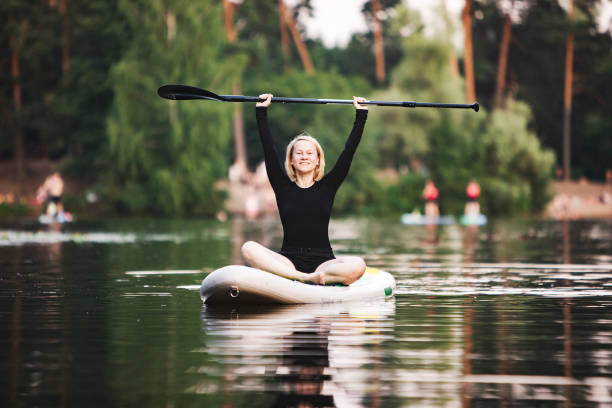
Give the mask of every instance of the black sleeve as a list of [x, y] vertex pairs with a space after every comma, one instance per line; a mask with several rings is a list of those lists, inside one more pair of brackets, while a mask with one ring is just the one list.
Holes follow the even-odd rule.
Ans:
[[280, 184], [286, 177], [285, 173], [278, 158], [277, 152], [272, 139], [267, 118], [267, 107], [256, 107], [256, 116], [259, 133], [262, 146], [263, 147], [266, 170], [271, 185], [275, 191]]
[[326, 178], [332, 188], [338, 189], [348, 173], [351, 163], [361, 138], [367, 117], [368, 110], [362, 109], [358, 109], [356, 112], [356, 118], [351, 132], [344, 148], [331, 172], [327, 174]]

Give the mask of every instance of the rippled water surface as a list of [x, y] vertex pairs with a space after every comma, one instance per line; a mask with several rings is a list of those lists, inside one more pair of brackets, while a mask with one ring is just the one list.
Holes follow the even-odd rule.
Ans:
[[332, 221], [330, 233], [335, 253], [363, 255], [369, 265], [387, 270], [395, 276], [398, 287], [394, 300], [343, 304], [223, 308], [203, 306], [197, 288], [208, 272], [225, 265], [240, 262], [239, 245], [250, 238], [276, 249], [282, 240], [280, 224], [273, 219], [254, 222], [127, 220], [80, 221], [71, 225], [44, 227], [25, 222], [0, 224], [0, 339], [1, 345], [0, 406], [31, 407], [99, 406], [340, 407], [612, 407], [612, 222], [553, 222], [533, 220], [496, 221], [479, 228], [457, 226], [404, 226], [394, 220], [346, 219]]

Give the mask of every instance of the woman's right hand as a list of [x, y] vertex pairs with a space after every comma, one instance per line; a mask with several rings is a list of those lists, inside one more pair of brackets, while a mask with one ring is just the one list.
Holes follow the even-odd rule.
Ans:
[[268, 93], [267, 94], [263, 94], [259, 95], [259, 100], [264, 99], [264, 101], [262, 102], [258, 102], [256, 105], [256, 107], [269, 107], [272, 101], [272, 99], [273, 95]]

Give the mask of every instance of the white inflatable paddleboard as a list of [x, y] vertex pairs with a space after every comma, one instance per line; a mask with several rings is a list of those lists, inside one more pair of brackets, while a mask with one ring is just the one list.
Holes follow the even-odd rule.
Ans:
[[44, 224], [67, 223], [73, 222], [73, 218], [71, 214], [67, 213], [60, 213], [56, 215], [53, 215], [41, 214], [38, 219], [39, 223]]
[[382, 299], [392, 297], [396, 289], [395, 279], [387, 272], [374, 268], [368, 267], [362, 277], [351, 285], [342, 287], [314, 285], [304, 283], [288, 279], [257, 269], [241, 265], [230, 265], [211, 272], [202, 282], [200, 292], [202, 300], [207, 304], [228, 303], [232, 304], [251, 303], [304, 304], [342, 302], [369, 299]]
[[444, 215], [436, 217], [430, 217], [419, 214], [406, 213], [401, 216], [401, 222], [406, 225], [451, 225], [455, 223], [454, 216]]
[[487, 222], [487, 217], [483, 214], [479, 214], [477, 215], [465, 215], [461, 216], [460, 221], [461, 225], [470, 225], [481, 226], [486, 224]]

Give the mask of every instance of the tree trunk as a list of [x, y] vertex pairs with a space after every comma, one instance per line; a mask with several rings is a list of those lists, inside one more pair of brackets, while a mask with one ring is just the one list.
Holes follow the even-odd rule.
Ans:
[[575, 3], [571, 0], [570, 7], [570, 28], [567, 36], [566, 47], [565, 78], [563, 124], [563, 171], [565, 180], [569, 181], [571, 177], [571, 167], [570, 163], [571, 159], [571, 122], [572, 100], [573, 71], [574, 37], [573, 28]]
[[282, 50], [284, 58], [284, 64], [287, 69], [287, 65], [290, 58], [290, 48], [288, 28], [283, 16], [284, 14], [283, 8], [284, 5], [283, 0], [279, 0], [278, 5], [279, 22], [281, 43]]
[[459, 77], [459, 68], [457, 55], [453, 52], [452, 51], [449, 55], [449, 64], [450, 68], [451, 78], [455, 79]]
[[384, 84], [385, 80], [385, 70], [384, 47], [384, 43], [382, 29], [382, 24], [379, 17], [379, 13], [381, 10], [380, 0], [372, 0], [373, 28], [373, 35], [374, 39], [373, 48], [375, 56], [376, 74], [377, 83], [380, 85]]
[[470, 12], [472, 0], [465, 0], [465, 5], [462, 14], [462, 19], [464, 28], [465, 44], [464, 64], [465, 68], [466, 92], [466, 99], [471, 102], [476, 100], [475, 93], [475, 84], [473, 60], [472, 28], [471, 30], [472, 21]]
[[493, 105], [494, 109], [505, 107], [505, 99], [504, 95], [506, 84], [506, 77], [508, 58], [509, 49], [512, 33], [511, 28], [512, 24], [509, 14], [506, 14], [503, 28], [498, 61], [497, 81], [496, 86]]
[[[233, 122], [235, 153], [235, 163], [244, 173], [248, 172], [246, 148], [244, 128], [242, 104], [239, 103], [234, 106]], [[242, 95], [240, 83], [237, 81], [232, 84], [232, 91], [234, 95]]]
[[[245, 137], [244, 130], [242, 104], [234, 104], [233, 125], [233, 131], [235, 151], [235, 158], [234, 165], [239, 171], [239, 179], [245, 178], [248, 172]], [[223, 0], [224, 20], [227, 38], [230, 43], [234, 43], [237, 39], [237, 33], [233, 23], [234, 5], [228, 0]], [[240, 83], [237, 79], [232, 85], [232, 93], [238, 95], [242, 94]]]
[[310, 75], [314, 73], [314, 67], [310, 58], [308, 50], [305, 45], [297, 28], [295, 20], [292, 14], [290, 9], [285, 5], [283, 0], [279, 0], [279, 7], [282, 13], [281, 14], [290, 31], [306, 73]]
[[13, 140], [13, 151], [15, 163], [16, 180], [19, 184], [23, 180], [24, 172], [24, 153], [21, 115], [22, 107], [22, 97], [20, 75], [20, 68], [19, 61], [21, 50], [21, 43], [14, 32], [9, 35], [9, 46], [11, 54], [11, 74], [13, 82], [13, 97], [15, 112], [15, 130]]
[[446, 6], [446, 0], [441, 1], [441, 9], [443, 18], [448, 31], [447, 32], [447, 39], [449, 47], [449, 54], [448, 59], [450, 71], [451, 78], [455, 79], [459, 77], [459, 68], [458, 59], [453, 46], [452, 43], [453, 32], [452, 28], [453, 26], [452, 19], [449, 14], [448, 10]]
[[237, 38], [237, 34], [235, 28], [233, 24], [234, 5], [228, 0], [223, 0], [224, 22], [226, 33], [227, 38], [230, 43], [235, 42]]
[[60, 0], [59, 5], [59, 11], [62, 18], [62, 73], [65, 78], [69, 72], [70, 68], [70, 55], [69, 32], [69, 22], [67, 9], [68, 7], [68, 0]]

